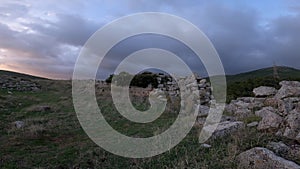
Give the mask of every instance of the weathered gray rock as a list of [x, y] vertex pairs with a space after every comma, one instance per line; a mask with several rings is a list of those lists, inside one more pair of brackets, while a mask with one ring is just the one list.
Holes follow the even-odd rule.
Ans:
[[234, 115], [241, 119], [244, 118], [251, 116], [254, 114], [252, 110], [261, 108], [265, 105], [264, 104], [265, 99], [263, 98], [244, 97], [243, 97], [242, 97], [232, 101], [231, 102], [230, 104], [226, 106], [225, 111]]
[[300, 82], [296, 81], [283, 81], [279, 83], [280, 85], [281, 86], [285, 86], [283, 85], [287, 86], [296, 87], [300, 87]]
[[257, 97], [268, 96], [275, 95], [277, 92], [278, 91], [274, 88], [273, 87], [261, 86], [262, 87], [255, 88], [253, 91], [254, 95]]
[[286, 98], [282, 100], [279, 100], [278, 103], [278, 109], [281, 114], [285, 116], [285, 115], [290, 114], [288, 113], [296, 108], [298, 108], [298, 104], [300, 103], [300, 98], [298, 97], [292, 97], [290, 98]]
[[277, 108], [278, 107], [278, 103], [280, 100], [276, 98], [266, 98], [263, 104], [264, 104], [265, 107], [272, 107]]
[[300, 143], [300, 131], [299, 133], [296, 137], [296, 138], [294, 139]]
[[295, 163], [296, 162], [289, 161], [283, 158], [276, 155], [271, 151], [265, 148], [257, 147], [242, 153], [241, 154], [237, 156], [238, 166], [239, 169], [300, 169], [300, 166]]
[[289, 97], [299, 97], [300, 95], [300, 82], [294, 81], [284, 81], [279, 84], [282, 86], [275, 96], [277, 98], [281, 99]]
[[15, 127], [19, 129], [24, 127], [25, 126], [25, 122], [23, 121], [15, 121], [14, 123]]
[[278, 155], [283, 156], [283, 155], [287, 155], [289, 153], [290, 149], [291, 148], [282, 142], [270, 142], [267, 146], [267, 148], [271, 150]]
[[201, 144], [201, 147], [206, 148], [211, 148], [212, 146], [208, 144]]
[[283, 135], [284, 136], [291, 139], [296, 139], [296, 138], [298, 135], [300, 131], [300, 112], [299, 112], [295, 110], [291, 111], [288, 115], [285, 120], [286, 127], [285, 131]]
[[249, 105], [249, 103], [244, 102], [240, 100], [233, 100], [230, 104], [225, 107], [225, 111], [236, 116], [240, 118], [243, 118], [251, 115], [251, 111], [248, 109]]
[[278, 129], [280, 125], [283, 121], [283, 118], [277, 114], [277, 110], [272, 107], [266, 107], [261, 110], [255, 112], [255, 115], [263, 118], [262, 119], [261, 121], [260, 121], [257, 129], [260, 130], [269, 130]]
[[258, 126], [259, 122], [254, 122], [247, 124], [247, 127], [254, 127]]
[[210, 107], [202, 105], [200, 105], [199, 108], [199, 112], [198, 116], [201, 117], [203, 117], [208, 116], [210, 108]]
[[244, 128], [244, 123], [239, 121], [233, 122], [228, 121], [224, 121], [224, 122], [219, 123], [215, 131], [213, 131], [215, 126], [213, 125], [204, 126], [202, 130], [206, 133], [213, 133], [211, 137], [211, 139], [214, 139], [226, 136], [243, 128]]

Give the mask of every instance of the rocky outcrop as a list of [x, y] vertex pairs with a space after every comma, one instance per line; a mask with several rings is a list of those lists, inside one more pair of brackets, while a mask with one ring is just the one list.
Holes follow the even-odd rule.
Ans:
[[285, 121], [285, 130], [283, 136], [287, 137], [288, 138], [297, 140], [297, 137], [300, 131], [300, 112], [299, 112], [295, 110], [294, 110], [290, 112], [289, 113], [286, 118]]
[[289, 146], [288, 146], [282, 142], [270, 142], [267, 146], [267, 148], [271, 150], [276, 154], [282, 156], [286, 156], [290, 151], [291, 150]]
[[278, 115], [277, 110], [271, 107], [264, 107], [263, 109], [255, 112], [256, 117], [257, 116], [262, 117], [262, 119], [259, 123], [257, 128], [259, 129], [257, 130], [269, 130], [278, 129], [283, 120], [283, 118], [282, 117]]
[[262, 87], [255, 88], [253, 91], [254, 95], [257, 97], [263, 97], [275, 95], [277, 92], [278, 91], [274, 88], [273, 87], [261, 86]]
[[1, 89], [5, 89], [11, 91], [37, 91], [41, 89], [41, 86], [35, 82], [31, 81], [32, 80], [27, 80], [18, 78], [14, 78], [3, 76], [4, 77], [0, 77], [0, 87]]
[[[270, 131], [274, 132], [278, 136], [282, 136], [300, 142], [300, 90], [300, 82], [294, 81], [280, 81], [281, 88], [276, 93], [276, 89], [269, 87], [264, 86], [257, 88], [253, 90], [254, 94], [260, 98], [250, 97], [244, 97], [233, 100], [230, 104], [226, 106], [226, 111], [232, 114], [242, 120], [249, 117], [252, 117], [254, 114], [262, 118], [259, 122], [257, 129], [259, 130]], [[263, 95], [266, 98], [262, 98]]]
[[211, 139], [214, 139], [226, 136], [231, 134], [232, 133], [237, 131], [245, 127], [244, 123], [239, 121], [232, 122], [228, 121], [224, 121], [219, 123], [215, 131], [214, 129], [215, 129], [214, 125], [208, 125], [202, 128], [203, 132], [208, 133], [213, 133], [211, 137]]
[[299, 97], [300, 95], [300, 82], [296, 81], [282, 81], [284, 82], [280, 82], [281, 87], [279, 91], [278, 92], [275, 97], [279, 99], [283, 99], [289, 97]]
[[257, 147], [242, 153], [241, 154], [237, 156], [238, 166], [239, 169], [280, 169], [300, 169], [300, 166], [293, 162], [285, 159], [276, 155], [275, 154], [275, 153], [265, 148]]
[[255, 109], [259, 109], [263, 107], [265, 99], [263, 98], [241, 97], [243, 98], [239, 98], [236, 100], [232, 100], [230, 104], [226, 106], [225, 110], [226, 112], [234, 115], [235, 116], [239, 118], [245, 118], [251, 116], [255, 115], [254, 114], [253, 110]]

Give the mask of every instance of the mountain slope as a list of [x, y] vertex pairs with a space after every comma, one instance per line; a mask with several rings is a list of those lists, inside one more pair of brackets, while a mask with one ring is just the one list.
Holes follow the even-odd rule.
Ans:
[[9, 71], [4, 70], [0, 70], [0, 78], [8, 77], [11, 78], [20, 78], [24, 79], [39, 80], [44, 80], [48, 78], [39, 77], [31, 75], [20, 73]]
[[[236, 82], [240, 82], [245, 81], [249, 79], [262, 78], [272, 78], [273, 76], [273, 67], [269, 67], [271, 68], [265, 68], [257, 70], [239, 74], [235, 75], [228, 75], [226, 76], [227, 80], [227, 83], [230, 84]], [[277, 67], [279, 76], [281, 80], [298, 79], [300, 79], [300, 70], [294, 68], [279, 66], [281, 67]]]

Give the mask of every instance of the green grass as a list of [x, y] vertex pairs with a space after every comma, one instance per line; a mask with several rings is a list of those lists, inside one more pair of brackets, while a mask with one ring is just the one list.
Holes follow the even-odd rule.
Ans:
[[[10, 95], [5, 91], [0, 91], [1, 95], [1, 105], [8, 98], [12, 105], [2, 107], [0, 117], [1, 121], [0, 154], [0, 168], [33, 168], [37, 167], [46, 168], [71, 168], [75, 167], [84, 168], [188, 168], [236, 168], [235, 156], [239, 153], [254, 146], [262, 146], [274, 138], [266, 134], [253, 131], [242, 131], [220, 140], [209, 142], [213, 147], [209, 149], [202, 148], [198, 142], [198, 135], [201, 128], [193, 128], [186, 138], [176, 147], [165, 153], [151, 158], [141, 159], [131, 159], [117, 156], [105, 151], [90, 140], [81, 128], [78, 121], [72, 105], [71, 95], [70, 82], [66, 81], [42, 81], [42, 87], [43, 91], [37, 92], [14, 92]], [[158, 119], [154, 122], [149, 124], [144, 124], [132, 123], [118, 114], [113, 105], [111, 99], [107, 99], [107, 95], [100, 95], [98, 98], [100, 108], [106, 119], [115, 129], [124, 134], [135, 137], [148, 137], [162, 132], [170, 126], [176, 118], [176, 113], [166, 112]], [[36, 105], [46, 104], [51, 106], [51, 111], [47, 112], [28, 112], [28, 107]], [[22, 120], [26, 122], [27, 126], [23, 129], [15, 129], [11, 123], [17, 120]], [[142, 110], [148, 107], [147, 103], [136, 103], [135, 106]], [[15, 106], [21, 103], [21, 106]]]
[[[82, 129], [78, 121], [72, 104], [71, 93], [71, 81], [64, 81], [37, 80], [42, 87], [42, 90], [37, 92], [18, 92], [14, 91], [11, 95], [5, 90], [0, 90], [0, 168], [73, 168], [77, 167], [82, 168], [154, 168], [207, 168], [211, 169], [226, 168], [237, 168], [235, 158], [240, 153], [251, 148], [258, 146], [264, 146], [271, 141], [277, 141], [282, 139], [267, 133], [263, 133], [259, 132], [254, 128], [242, 130], [227, 137], [207, 142], [213, 146], [210, 149], [202, 148], [198, 142], [200, 127], [194, 127], [184, 140], [174, 148], [169, 151], [151, 158], [139, 159], [133, 159], [121, 157], [110, 153], [104, 150], [91, 141]], [[105, 93], [97, 94], [98, 104], [105, 118], [113, 128], [124, 134], [134, 137], [149, 137], [162, 132], [169, 127], [173, 123], [177, 116], [174, 112], [178, 107], [170, 105], [165, 113], [154, 122], [146, 124], [133, 123], [123, 117], [118, 113], [113, 105], [111, 98]], [[50, 105], [51, 111], [41, 112], [29, 111], [31, 106], [37, 105]], [[16, 129], [12, 123], [17, 120], [25, 121], [26, 125], [23, 129]], [[145, 102], [135, 102], [134, 105], [137, 109], [144, 110], [150, 106]], [[249, 122], [260, 120], [255, 117], [250, 117], [244, 121]]]

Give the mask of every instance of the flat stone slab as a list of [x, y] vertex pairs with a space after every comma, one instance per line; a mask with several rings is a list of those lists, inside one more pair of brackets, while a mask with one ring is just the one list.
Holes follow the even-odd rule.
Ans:
[[[244, 123], [239, 121], [233, 122], [228, 121], [224, 121], [219, 123], [216, 129], [215, 128], [215, 125], [208, 125], [203, 127], [203, 132], [208, 133], [213, 133], [211, 137], [211, 139], [214, 139], [222, 137], [229, 135], [234, 132], [238, 131], [240, 129], [245, 127]], [[213, 131], [214, 129], [216, 130], [214, 131]]]
[[244, 152], [237, 156], [238, 168], [241, 169], [300, 169], [300, 166], [294, 162], [290, 161], [278, 156], [273, 152], [265, 148], [257, 147], [255, 148], [254, 148]]

